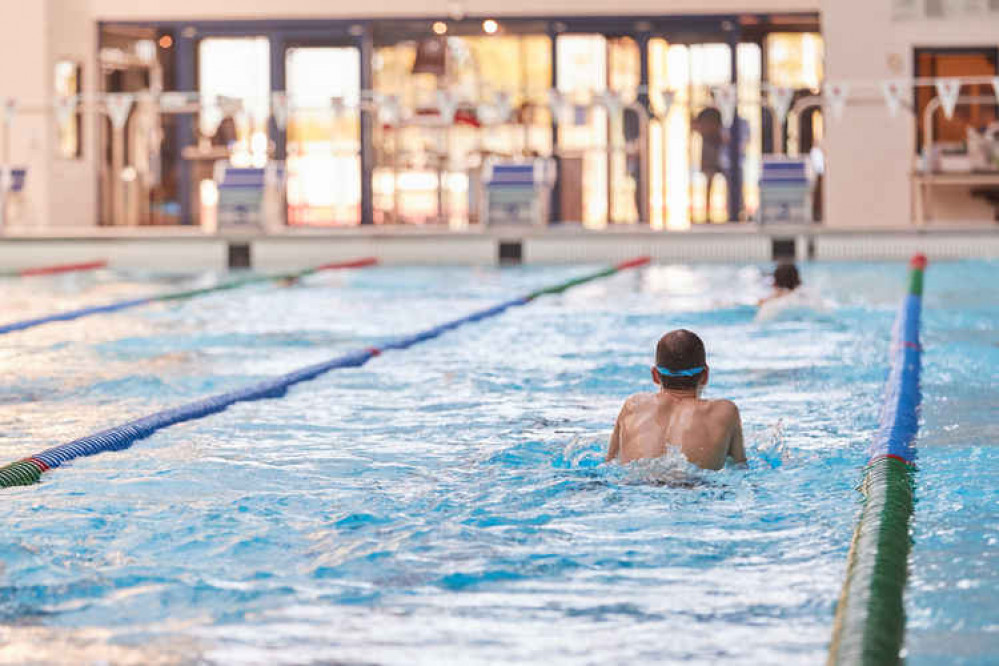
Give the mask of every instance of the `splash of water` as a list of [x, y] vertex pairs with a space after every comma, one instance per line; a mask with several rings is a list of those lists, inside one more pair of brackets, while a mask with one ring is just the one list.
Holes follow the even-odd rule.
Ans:
[[678, 445], [666, 444], [663, 455], [656, 458], [635, 460], [621, 466], [625, 473], [623, 482], [629, 484], [639, 484], [662, 485], [673, 487], [694, 487], [706, 484], [708, 472], [689, 462]]

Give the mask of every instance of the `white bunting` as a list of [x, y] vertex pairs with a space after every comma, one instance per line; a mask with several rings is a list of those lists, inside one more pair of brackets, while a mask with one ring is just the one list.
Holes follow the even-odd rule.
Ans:
[[959, 98], [961, 85], [960, 80], [955, 78], [944, 78], [935, 80], [935, 87], [947, 120], [952, 118]]
[[71, 117], [76, 111], [79, 99], [76, 95], [57, 97], [53, 103], [53, 108], [55, 115], [57, 124], [61, 127], [67, 124]]
[[501, 91], [496, 93], [494, 100], [495, 111], [498, 117], [498, 122], [502, 124], [507, 122], [511, 116], [513, 111], [510, 96], [508, 93]]
[[447, 91], [441, 90], [437, 92], [436, 99], [437, 107], [440, 117], [443, 122], [449, 123], [453, 122], [455, 114], [457, 108], [457, 104], [452, 96]]
[[991, 80], [991, 86], [992, 84], [994, 94], [998, 104], [999, 102], [999, 77], [993, 77]]
[[271, 114], [277, 127], [281, 130], [286, 130], [289, 112], [287, 95], [283, 92], [272, 92], [271, 97]]
[[664, 118], [668, 117], [676, 98], [676, 92], [673, 90], [664, 90], [660, 93], [662, 105], [661, 117]]
[[237, 98], [219, 95], [216, 99], [216, 103], [221, 113], [223, 119], [228, 117], [235, 118], [236, 115], [239, 114], [243, 107], [242, 101]]
[[385, 125], [394, 125], [398, 124], [401, 118], [401, 113], [399, 99], [396, 95], [386, 95], [379, 99], [378, 114], [380, 121]]
[[330, 98], [330, 105], [333, 112], [334, 116], [339, 116], [343, 114], [346, 108], [346, 100], [341, 96], [335, 96]]
[[8, 126], [12, 124], [17, 113], [17, 101], [13, 98], [4, 99], [2, 113], [3, 123]]
[[794, 97], [794, 89], [784, 86], [770, 86], [768, 92], [768, 101], [775, 114], [776, 126], [782, 127], [789, 111]]
[[823, 89], [824, 95], [830, 114], [833, 119], [838, 120], [842, 118], [849, 95], [849, 84], [845, 82], [831, 82], [825, 84]]
[[564, 96], [561, 92], [556, 89], [550, 89], [547, 94], [548, 107], [557, 122], [564, 118], [568, 110], [568, 106]]
[[903, 100], [903, 97], [908, 93], [910, 84], [906, 81], [900, 80], [888, 80], [882, 82], [882, 90], [888, 109], [889, 113], [893, 118], [897, 116]]
[[736, 87], [732, 84], [715, 87], [713, 91], [716, 103], [722, 116], [723, 126], [730, 127], [733, 125], [735, 118], [737, 97], [736, 92]]
[[127, 93], [110, 93], [105, 96], [105, 108], [113, 126], [116, 130], [120, 130], [124, 128], [135, 101], [135, 94]]
[[619, 95], [612, 91], [607, 91], [597, 94], [594, 98], [595, 103], [604, 106], [610, 116], [616, 116], [622, 111], [622, 101]]

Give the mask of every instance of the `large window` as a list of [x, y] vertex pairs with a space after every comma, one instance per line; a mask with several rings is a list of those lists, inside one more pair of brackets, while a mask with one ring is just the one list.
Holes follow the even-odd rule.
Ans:
[[607, 223], [609, 212], [609, 198], [607, 146], [608, 142], [608, 119], [606, 109], [593, 103], [593, 98], [607, 90], [608, 47], [606, 38], [599, 35], [563, 35], [556, 40], [556, 55], [559, 73], [557, 87], [568, 103], [567, 113], [560, 120], [559, 131], [560, 163], [562, 167], [561, 192], [562, 217], [570, 221], [582, 221], [586, 227], [602, 227]]
[[[550, 38], [543, 35], [492, 34], [482, 35], [429, 36], [422, 41], [402, 41], [377, 47], [373, 61], [374, 87], [378, 94], [398, 98], [399, 110], [395, 118], [385, 118], [375, 126], [374, 214], [376, 223], [445, 224], [458, 228], [476, 220], [478, 170], [485, 159], [548, 155], [551, 151], [551, 118], [547, 106], [547, 93], [551, 85]], [[453, 118], [444, 118], [442, 113], [454, 113]], [[504, 110], [509, 114], [500, 122]]]
[[286, 53], [287, 92], [290, 111], [287, 125], [288, 221], [290, 225], [354, 225], [360, 223], [361, 213], [360, 119], [358, 106], [360, 97], [360, 53], [356, 47], [319, 47], [291, 48]]
[[239, 38], [207, 38], [200, 41], [198, 53], [198, 86], [203, 99], [212, 100], [227, 98], [241, 102], [241, 110], [228, 108], [223, 104], [210, 103], [203, 106], [199, 119], [200, 134], [217, 144], [228, 146], [232, 152], [232, 158], [235, 163], [263, 164], [267, 156], [267, 119], [270, 113], [269, 98], [270, 91], [269, 40], [265, 37], [243, 37]]
[[[988, 83], [976, 83], [961, 86], [960, 96], [979, 101], [957, 103], [953, 118], [947, 118], [941, 109], [932, 115], [932, 134], [935, 142], [950, 143], [961, 143], [966, 141], [968, 128], [981, 131], [997, 119], [997, 107], [994, 101], [992, 86]], [[991, 77], [997, 74], [997, 49], [993, 47], [975, 48], [921, 48], [915, 50], [915, 72], [917, 77]], [[920, 86], [915, 90], [918, 132], [917, 147], [922, 150], [925, 134], [925, 108], [937, 94], [935, 88], [928, 86]]]

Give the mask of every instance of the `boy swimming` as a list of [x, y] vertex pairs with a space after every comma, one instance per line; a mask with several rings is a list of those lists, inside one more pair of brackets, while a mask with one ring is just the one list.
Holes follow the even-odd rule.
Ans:
[[697, 335], [685, 329], [678, 329], [663, 336], [657, 343], [655, 365], [651, 370], [653, 382], [659, 387], [658, 393], [639, 393], [627, 399], [619, 414], [611, 439], [606, 461], [618, 459], [623, 463], [663, 456], [669, 447], [678, 448], [690, 462], [704, 469], [720, 470], [731, 457], [737, 464], [746, 462], [739, 411], [735, 404], [727, 400], [706, 400], [699, 397], [708, 380], [709, 372], [703, 343]]
[[773, 275], [774, 285], [773, 283], [774, 290], [772, 294], [760, 300], [758, 304], [761, 306], [770, 301], [789, 295], [799, 288], [802, 284], [798, 270], [794, 263], [779, 263], [776, 268]]

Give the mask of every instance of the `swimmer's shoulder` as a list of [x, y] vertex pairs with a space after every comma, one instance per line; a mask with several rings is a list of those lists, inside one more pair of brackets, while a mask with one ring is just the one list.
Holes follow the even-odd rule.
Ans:
[[737, 406], [733, 401], [726, 399], [717, 399], [715, 400], [704, 400], [704, 409], [714, 416], [730, 421], [738, 420], [740, 416], [739, 410]]
[[656, 404], [656, 393], [646, 392], [634, 394], [627, 398], [622, 408], [622, 412], [627, 414], [650, 406]]

